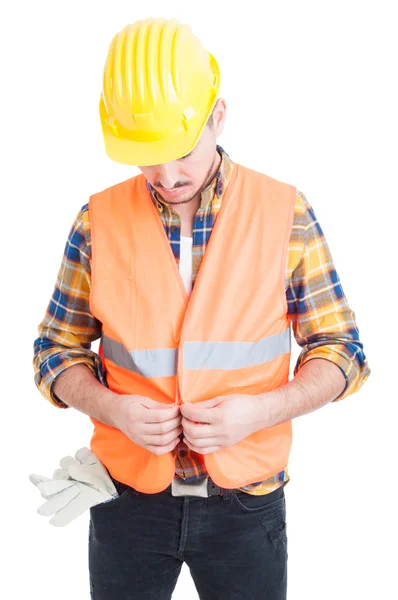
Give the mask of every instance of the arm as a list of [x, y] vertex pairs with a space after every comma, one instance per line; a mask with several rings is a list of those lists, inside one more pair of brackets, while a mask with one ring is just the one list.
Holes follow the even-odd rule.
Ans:
[[182, 432], [180, 411], [177, 405], [169, 405], [136, 395], [116, 394], [99, 382], [85, 365], [77, 364], [63, 371], [54, 384], [54, 391], [56, 395], [70, 406], [96, 419], [121, 431], [129, 438], [138, 445], [157, 455], [161, 455], [173, 450], [180, 440], [180, 433]]
[[269, 393], [260, 396], [260, 413], [266, 416], [268, 426], [309, 413], [329, 403], [340, 400], [357, 391], [368, 378], [370, 371], [360, 340], [354, 312], [349, 307], [332, 260], [331, 253], [322, 230], [311, 206], [303, 194], [298, 192], [295, 215], [289, 260], [289, 271], [291, 275], [287, 288], [288, 311], [296, 341], [302, 348], [294, 370], [294, 378], [287, 384]]
[[52, 387], [54, 395], [63, 403], [108, 425], [115, 426], [113, 418], [115, 414], [115, 404], [118, 400], [119, 396], [98, 381], [89, 368], [84, 364], [75, 364], [64, 370], [56, 379]]
[[315, 358], [304, 363], [293, 379], [287, 384], [268, 393], [259, 396], [259, 414], [265, 421], [264, 427], [270, 427], [282, 422], [310, 413], [322, 407], [337, 398], [343, 391], [346, 386], [346, 379], [340, 368], [332, 362], [327, 360]]
[[68, 368], [78, 364], [85, 365], [104, 387], [106, 382], [100, 357], [90, 349], [92, 342], [101, 336], [101, 323], [90, 313], [89, 302], [91, 279], [91, 244], [87, 204], [79, 213], [71, 228], [65, 248], [55, 287], [44, 317], [38, 328], [39, 337], [34, 341], [34, 357], [35, 383], [45, 398], [57, 407], [64, 408], [69, 406], [54, 394], [54, 381]]
[[258, 430], [271, 427], [280, 423], [311, 412], [327, 404], [340, 393], [346, 384], [344, 376], [339, 367], [329, 361], [321, 359], [314, 359], [305, 363], [293, 380], [286, 385], [266, 393], [253, 396], [249, 395], [239, 395], [221, 396], [211, 400], [191, 405], [181, 405], [182, 423], [184, 430], [184, 441], [192, 450], [204, 454], [214, 452], [237, 442]]
[[302, 348], [294, 370], [294, 377], [306, 363], [316, 358], [324, 359], [338, 366], [344, 375], [346, 382], [345, 389], [330, 401], [338, 401], [359, 390], [371, 373], [360, 341], [354, 313], [348, 304], [324, 234], [312, 208], [303, 194], [299, 192], [295, 218], [302, 226], [298, 228], [298, 234], [302, 241], [302, 251], [298, 262], [292, 261], [293, 270], [287, 290], [288, 311], [296, 341]]

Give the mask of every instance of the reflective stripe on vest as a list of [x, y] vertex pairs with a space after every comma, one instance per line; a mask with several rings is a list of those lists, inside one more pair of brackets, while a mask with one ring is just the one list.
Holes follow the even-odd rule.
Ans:
[[177, 371], [177, 362], [178, 354], [177, 349], [154, 349], [129, 351], [120, 343], [106, 336], [102, 336], [102, 340], [104, 357], [110, 360], [115, 364], [123, 368], [148, 378], [175, 376]]
[[186, 369], [196, 370], [205, 369], [215, 369], [232, 370], [250, 367], [271, 361], [277, 357], [290, 351], [291, 344], [290, 331], [290, 327], [275, 335], [264, 338], [254, 342], [184, 342], [184, 356], [183, 367]]
[[[196, 370], [206, 369], [211, 370], [221, 369], [226, 370], [232, 370], [250, 367], [271, 361], [281, 355], [290, 352], [291, 346], [290, 327], [277, 334], [252, 342], [185, 342], [183, 366], [185, 369]], [[164, 349], [128, 350], [119, 342], [103, 335], [102, 340], [104, 357], [120, 367], [148, 378], [176, 376], [177, 370], [178, 349]]]

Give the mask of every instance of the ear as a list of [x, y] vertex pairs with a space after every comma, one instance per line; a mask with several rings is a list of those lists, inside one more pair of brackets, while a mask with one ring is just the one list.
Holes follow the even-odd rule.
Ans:
[[223, 98], [219, 98], [217, 101], [215, 106], [213, 110], [213, 120], [215, 131], [216, 138], [222, 134], [224, 128], [226, 117], [226, 102]]

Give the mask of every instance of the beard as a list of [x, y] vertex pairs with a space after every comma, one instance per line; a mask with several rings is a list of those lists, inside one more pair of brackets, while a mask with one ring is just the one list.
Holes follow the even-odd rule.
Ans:
[[180, 201], [166, 201], [162, 195], [162, 199], [164, 203], [170, 206], [179, 205], [185, 204], [190, 202], [197, 196], [199, 192], [195, 192], [192, 196], [187, 199]]
[[202, 184], [197, 191], [193, 193], [190, 197], [184, 200], [180, 201], [171, 202], [167, 201], [162, 197], [163, 202], [168, 205], [171, 206], [185, 204], [190, 202], [203, 192], [210, 184], [214, 177], [211, 177], [212, 172], [217, 159], [217, 156], [220, 157], [218, 151], [216, 151], [214, 159], [206, 174], [206, 175]]

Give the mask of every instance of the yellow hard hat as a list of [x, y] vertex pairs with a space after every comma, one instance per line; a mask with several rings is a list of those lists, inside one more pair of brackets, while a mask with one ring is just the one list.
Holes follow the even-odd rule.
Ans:
[[122, 164], [144, 166], [159, 164], [175, 160], [189, 153], [197, 143], [216, 102], [220, 83], [219, 67], [214, 57], [204, 49], [200, 42], [193, 34], [189, 26], [181, 24], [176, 20], [150, 19], [125, 26], [112, 40], [104, 68], [103, 88], [100, 100], [100, 114], [106, 152], [111, 159]]

